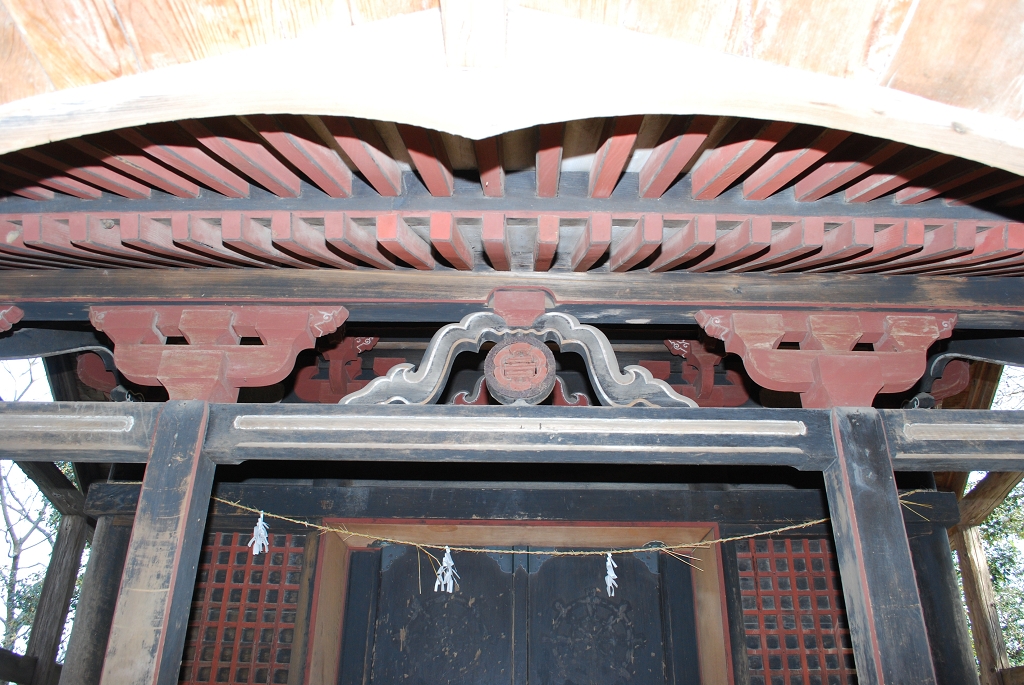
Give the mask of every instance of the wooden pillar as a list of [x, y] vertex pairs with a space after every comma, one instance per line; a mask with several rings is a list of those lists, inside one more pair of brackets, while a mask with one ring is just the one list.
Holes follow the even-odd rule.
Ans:
[[31, 685], [49, 685], [56, 672], [56, 659], [79, 569], [86, 536], [86, 519], [82, 516], [62, 516], [41, 592], [25, 656], [37, 658], [37, 663]]
[[977, 668], [971, 647], [969, 631], [965, 617], [946, 529], [938, 525], [932, 532], [909, 535], [909, 542], [935, 669], [937, 685], [979, 685]]
[[201, 454], [209, 413], [207, 402], [191, 401], [167, 401], [160, 414], [141, 491], [100, 682], [104, 685], [172, 685], [177, 681], [214, 474], [214, 464]]
[[837, 408], [832, 410], [832, 424], [838, 459], [824, 471], [824, 476], [859, 683], [865, 685], [898, 683], [935, 684], [936, 680], [923, 614], [892, 468], [880, 415], [872, 408]]
[[99, 683], [110, 630], [132, 529], [129, 524], [116, 522], [119, 517], [103, 516], [98, 519], [92, 543], [90, 558], [83, 581], [59, 685], [95, 685]]
[[995, 603], [995, 594], [978, 527], [957, 527], [951, 537], [959, 559], [965, 597], [971, 620], [971, 630], [980, 669], [982, 685], [1001, 685], [1000, 671], [1009, 667], [1006, 649]]

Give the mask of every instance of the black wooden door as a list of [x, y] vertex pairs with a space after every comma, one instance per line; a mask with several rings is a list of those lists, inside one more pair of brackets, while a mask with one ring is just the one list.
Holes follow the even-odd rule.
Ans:
[[551, 556], [544, 554], [455, 552], [452, 556], [461, 578], [454, 594], [433, 591], [434, 573], [427, 559], [413, 547], [394, 547], [352, 554], [339, 677], [340, 685], [689, 685], [700, 683], [692, 583], [689, 568], [677, 560], [657, 552], [616, 555], [618, 588], [612, 598], [606, 594], [603, 556]]

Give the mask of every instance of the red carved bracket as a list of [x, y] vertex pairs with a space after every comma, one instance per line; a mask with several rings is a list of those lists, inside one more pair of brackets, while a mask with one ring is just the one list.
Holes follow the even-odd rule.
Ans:
[[10, 330], [14, 324], [18, 323], [24, 317], [24, 311], [18, 307], [13, 305], [4, 307], [0, 307], [0, 333]]
[[101, 357], [93, 352], [84, 352], [78, 356], [76, 366], [77, 374], [79, 378], [85, 385], [98, 390], [108, 395], [117, 385], [116, 377], [112, 372], [107, 370]]
[[[215, 402], [235, 402], [240, 387], [260, 387], [279, 382], [292, 370], [297, 353], [313, 346], [317, 337], [334, 332], [348, 317], [345, 307], [237, 306], [189, 306], [93, 307], [89, 315], [93, 325], [108, 335], [115, 343], [114, 355], [116, 367], [129, 380], [142, 385], [164, 385], [171, 399], [199, 399]], [[184, 337], [188, 345], [166, 345], [167, 337]], [[240, 345], [241, 338], [260, 338], [261, 345]]]
[[715, 367], [722, 362], [723, 357], [710, 350], [704, 341], [692, 340], [665, 340], [665, 344], [671, 353], [684, 359], [682, 378], [690, 385], [676, 385], [672, 386], [675, 391], [696, 401], [701, 407], [730, 407], [741, 406], [750, 399], [741, 373], [727, 369], [726, 374], [729, 385], [715, 384]]
[[491, 300], [495, 313], [504, 319], [509, 326], [516, 327], [529, 327], [538, 317], [546, 312], [549, 292], [543, 290], [519, 288], [509, 288], [507, 289], [497, 289], [492, 292]]
[[930, 393], [936, 402], [955, 395], [967, 389], [970, 383], [970, 364], [966, 361], [958, 359], [950, 361], [946, 366], [943, 375], [934, 381]]
[[[800, 393], [805, 408], [827, 408], [837, 406], [871, 406], [876, 394], [909, 390], [924, 375], [927, 349], [937, 340], [949, 337], [956, 323], [956, 315], [820, 312], [702, 311], [694, 316], [708, 334], [725, 342], [726, 351], [740, 356], [751, 379], [763, 387], [778, 391]], [[800, 345], [798, 349], [779, 349], [785, 343]], [[856, 345], [869, 345], [872, 349], [854, 350]]]
[[[298, 397], [308, 402], [336, 404], [345, 396], [365, 386], [368, 381], [356, 381], [361, 371], [360, 353], [372, 349], [378, 341], [379, 337], [345, 337], [336, 346], [321, 353], [328, 363], [328, 379], [314, 379], [320, 367], [315, 365], [300, 369], [296, 375], [295, 392]], [[379, 359], [374, 361], [374, 369], [377, 374], [378, 363]], [[402, 363], [405, 359], [396, 359], [394, 363]]]

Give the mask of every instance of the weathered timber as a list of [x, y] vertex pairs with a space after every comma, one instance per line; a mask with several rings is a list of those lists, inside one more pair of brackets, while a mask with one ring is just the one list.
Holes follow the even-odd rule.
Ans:
[[101, 678], [103, 685], [164, 685], [177, 681], [215, 467], [201, 452], [210, 406], [199, 401], [171, 401], [163, 406], [153, 439], [153, 446], [142, 487]]
[[17, 654], [6, 649], [0, 648], [0, 680], [4, 680], [21, 685], [30, 683], [36, 667], [37, 658]]
[[302, 568], [299, 580], [299, 595], [297, 605], [296, 627], [298, 628], [292, 648], [295, 655], [292, 662], [298, 666], [289, 670], [289, 685], [303, 685], [307, 682], [308, 674], [305, 667], [313, 646], [310, 639], [312, 625], [311, 621], [316, 593], [315, 583], [317, 575], [319, 550], [321, 535], [308, 535], [304, 546]]
[[1006, 497], [1024, 477], [1024, 472], [989, 472], [960, 502], [961, 526], [968, 527], [981, 525], [1002, 502]]
[[[297, 484], [217, 483], [213, 494], [222, 499], [248, 506], [272, 509], [274, 514], [312, 521], [322, 518], [361, 519], [418, 519], [471, 520], [474, 516], [489, 520], [526, 521], [696, 521], [745, 526], [739, 534], [828, 517], [829, 512], [823, 491], [786, 488], [746, 488], [742, 490], [703, 490], [684, 485], [581, 484], [472, 482], [419, 484], [379, 481], [351, 481], [342, 486]], [[131, 483], [98, 483], [91, 488], [85, 511], [93, 516], [134, 515], [141, 486]], [[950, 527], [960, 519], [952, 493], [918, 492], [907, 496], [907, 501], [925, 505], [927, 522], [912, 512], [910, 505], [902, 508], [907, 529]], [[221, 502], [213, 502], [210, 516], [227, 529], [251, 530], [252, 513]]]
[[[553, 463], [752, 465], [788, 465], [801, 470], [820, 471], [835, 457], [827, 410], [732, 408], [645, 408], [569, 407], [249, 404], [213, 406], [210, 411], [210, 430], [202, 452], [214, 463], [235, 464], [248, 460], [434, 461], [495, 463], [547, 461]], [[0, 403], [0, 459], [51, 461], [54, 451], [80, 462], [146, 463], [157, 417], [165, 405], [158, 403]], [[993, 412], [914, 410], [880, 410], [895, 471], [977, 470], [1024, 470], [1024, 412]]]
[[613, 273], [596, 271], [584, 274], [544, 272], [434, 272], [361, 270], [306, 270], [191, 269], [179, 271], [69, 270], [46, 272], [0, 272], [0, 289], [6, 302], [15, 303], [25, 311], [22, 328], [44, 321], [87, 321], [90, 307], [140, 304], [138, 293], [145, 293], [145, 305], [198, 303], [240, 305], [273, 305], [294, 304], [347, 307], [350, 322], [452, 322], [487, 307], [492, 291], [506, 286], [549, 290], [555, 310], [571, 314], [585, 323], [619, 323], [636, 318], [653, 325], [694, 325], [694, 313], [708, 307], [749, 310], [827, 309], [865, 312], [957, 314], [957, 329], [1024, 330], [1024, 280], [1012, 278], [809, 274], [646, 272]]
[[959, 559], [965, 599], [970, 617], [971, 630], [980, 671], [982, 685], [1001, 685], [999, 672], [1010, 667], [999, 617], [995, 604], [995, 594], [978, 527], [958, 527], [951, 537]]
[[[948, 538], [945, 527], [937, 524], [930, 532], [908, 532], [908, 538], [935, 670], [937, 685], [978, 685], [978, 675], [970, 640], [970, 634], [965, 617]], [[930, 516], [931, 510], [927, 510], [926, 516]]]
[[836, 461], [824, 471], [825, 483], [859, 682], [868, 685], [896, 682], [935, 683], [936, 678], [910, 552], [882, 422], [876, 410], [837, 408], [832, 411], [832, 423], [838, 455]]
[[352, 580], [348, 591], [343, 621], [347, 634], [351, 639], [343, 640], [341, 649], [339, 685], [360, 685], [368, 681], [373, 657], [377, 600], [380, 577], [381, 550], [354, 551], [350, 557], [348, 574]]
[[38, 659], [30, 685], [50, 685], [57, 675], [55, 662], [72, 595], [74, 591], [85, 541], [86, 521], [83, 515], [62, 515], [40, 596], [25, 655]]
[[1024, 685], [1024, 666], [1016, 666], [1000, 671], [1001, 681], [1002, 685]]
[[28, 478], [32, 480], [43, 494], [61, 515], [83, 515], [84, 509], [85, 497], [53, 462], [19, 462], [18, 465]]
[[90, 558], [85, 574], [69, 640], [60, 681], [61, 685], [98, 685], [101, 674], [124, 565], [132, 530], [130, 526], [115, 522], [115, 516], [103, 516], [98, 519], [92, 542]]

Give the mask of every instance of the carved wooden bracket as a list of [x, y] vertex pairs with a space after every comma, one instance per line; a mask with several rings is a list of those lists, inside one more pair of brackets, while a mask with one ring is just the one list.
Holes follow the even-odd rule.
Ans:
[[12, 326], [20, 321], [24, 315], [24, 311], [18, 307], [13, 305], [4, 307], [0, 307], [0, 333], [10, 330]]
[[665, 344], [671, 353], [684, 359], [682, 377], [690, 385], [676, 385], [672, 386], [677, 392], [693, 399], [702, 407], [732, 407], [744, 405], [750, 399], [741, 373], [731, 370], [727, 371], [726, 375], [729, 385], [715, 384], [715, 368], [724, 357], [709, 350], [704, 340], [665, 340]]
[[[569, 393], [562, 378], [556, 374], [555, 379], [552, 400], [552, 406], [567, 406], [571, 407], [582, 406], [590, 406], [589, 398], [584, 393]], [[476, 382], [471, 393], [466, 391], [457, 393], [449, 403], [455, 405], [488, 405], [487, 383], [485, 377], [481, 376]]]
[[[281, 381], [292, 370], [297, 353], [313, 346], [317, 337], [333, 332], [347, 319], [348, 311], [343, 307], [189, 306], [92, 307], [90, 317], [94, 326], [108, 335], [115, 342], [114, 357], [118, 370], [131, 381], [144, 385], [164, 385], [171, 399], [198, 399], [214, 402], [236, 402], [239, 387], [261, 387]], [[165, 344], [172, 337], [184, 337], [187, 345]], [[243, 338], [258, 339], [261, 344], [241, 344]]]
[[[397, 364], [387, 374], [341, 400], [341, 404], [430, 404], [437, 401], [446, 384], [454, 360], [462, 351], [479, 351], [484, 342], [501, 342], [512, 336], [528, 336], [542, 343], [555, 342], [563, 352], [579, 353], [586, 363], [590, 380], [602, 406], [697, 406], [694, 401], [677, 393], [664, 381], [655, 379], [648, 370], [640, 366], [629, 366], [621, 370], [607, 337], [595, 327], [580, 324], [574, 317], [558, 311], [538, 315], [529, 327], [512, 327], [501, 317], [491, 312], [478, 312], [465, 316], [460, 323], [445, 326], [434, 335], [417, 369], [411, 364]], [[544, 398], [535, 396], [521, 401], [535, 404]]]
[[361, 371], [360, 353], [372, 349], [378, 341], [378, 337], [345, 337], [336, 346], [321, 353], [328, 365], [328, 379], [314, 379], [321, 369], [318, 364], [300, 369], [297, 374], [295, 384], [295, 394], [306, 402], [337, 403], [346, 395], [365, 386], [368, 381], [356, 381]]
[[[870, 406], [878, 392], [900, 392], [912, 388], [925, 372], [927, 350], [936, 340], [949, 337], [956, 323], [956, 315], [903, 314], [789, 311], [769, 313], [743, 311], [701, 310], [694, 316], [708, 334], [725, 342], [726, 351], [741, 356], [747, 372], [756, 383], [772, 390], [801, 393], [804, 408], [828, 408], [836, 406]], [[798, 345], [798, 350], [779, 347], [787, 344]]]

